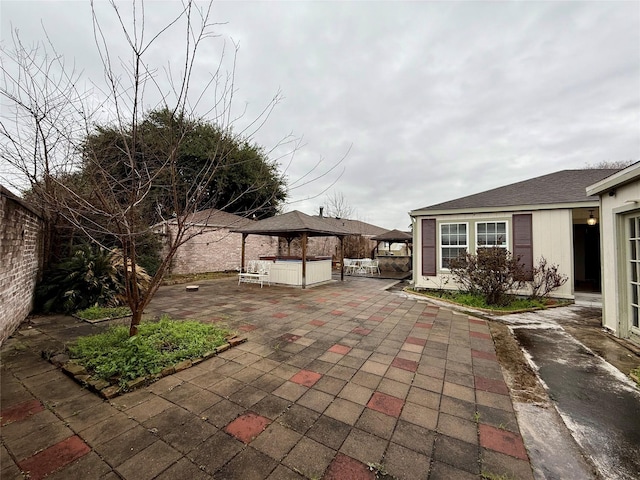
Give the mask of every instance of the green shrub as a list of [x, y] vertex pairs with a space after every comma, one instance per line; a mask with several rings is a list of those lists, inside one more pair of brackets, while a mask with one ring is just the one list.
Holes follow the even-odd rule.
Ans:
[[[36, 307], [46, 313], [51, 312], [58, 312], [69, 313], [96, 305], [110, 307], [120, 306], [125, 302], [124, 271], [124, 261], [122, 255], [118, 250], [108, 251], [101, 249], [94, 249], [90, 246], [85, 245], [76, 248], [72, 256], [55, 265], [45, 273], [43, 280], [36, 290]], [[145, 289], [150, 279], [143, 268], [138, 267], [138, 280], [141, 287]]]
[[112, 327], [104, 333], [80, 338], [69, 346], [70, 357], [83, 366], [91, 373], [105, 380], [116, 378], [120, 380], [129, 380], [159, 373], [162, 369], [186, 359], [199, 357], [225, 343], [229, 331], [211, 324], [204, 324], [193, 321], [174, 321], [164, 316], [158, 323], [141, 323], [137, 335], [130, 337], [128, 327], [122, 326]]

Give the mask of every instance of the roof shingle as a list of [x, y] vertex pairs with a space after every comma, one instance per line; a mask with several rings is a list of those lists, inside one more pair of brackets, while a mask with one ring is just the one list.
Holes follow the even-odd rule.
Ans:
[[541, 205], [574, 203], [594, 201], [597, 197], [587, 197], [586, 192], [586, 187], [603, 179], [615, 173], [618, 169], [583, 169], [579, 170], [565, 170], [549, 174], [471, 195], [418, 209], [414, 211], [437, 210], [456, 210], [480, 208], [510, 207], [524, 205]]
[[271, 235], [276, 236], [284, 234], [299, 234], [306, 233], [312, 236], [348, 235], [351, 233], [342, 227], [331, 224], [318, 217], [310, 216], [298, 211], [293, 211], [246, 224], [248, 225], [232, 230], [237, 232], [249, 234]]

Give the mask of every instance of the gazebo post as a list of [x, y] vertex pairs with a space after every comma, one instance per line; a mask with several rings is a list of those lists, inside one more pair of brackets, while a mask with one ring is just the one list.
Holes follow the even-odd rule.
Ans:
[[344, 281], [344, 236], [339, 236], [340, 244], [340, 256], [341, 274], [341, 278], [340, 276], [341, 281]]
[[248, 234], [244, 233], [242, 235], [241, 256], [241, 267], [240, 272], [243, 273], [245, 272], [245, 246], [246, 238]]
[[306, 289], [306, 256], [307, 238], [307, 234], [306, 232], [302, 234], [302, 289]]

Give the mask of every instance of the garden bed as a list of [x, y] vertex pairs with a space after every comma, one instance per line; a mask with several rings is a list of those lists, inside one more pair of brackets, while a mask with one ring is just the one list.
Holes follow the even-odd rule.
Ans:
[[51, 355], [49, 360], [79, 383], [105, 398], [111, 398], [149, 384], [159, 379], [198, 364], [230, 348], [246, 341], [246, 338], [239, 338], [232, 332], [219, 326], [192, 321], [174, 321], [165, 317], [158, 322], [140, 323], [138, 336], [129, 337], [129, 326], [115, 326], [103, 333], [80, 338], [75, 342], [67, 347], [67, 351]]
[[113, 320], [126, 318], [131, 316], [131, 310], [127, 307], [92, 307], [76, 312], [71, 316], [92, 324]]
[[507, 304], [503, 306], [499, 306], [487, 305], [482, 296], [461, 292], [455, 290], [425, 289], [416, 290], [410, 287], [405, 287], [404, 292], [430, 298], [459, 307], [465, 307], [487, 313], [496, 315], [502, 315], [532, 311], [569, 305], [574, 302], [569, 300], [550, 298], [545, 298], [534, 300], [524, 297], [515, 296], [510, 296], [511, 301]]

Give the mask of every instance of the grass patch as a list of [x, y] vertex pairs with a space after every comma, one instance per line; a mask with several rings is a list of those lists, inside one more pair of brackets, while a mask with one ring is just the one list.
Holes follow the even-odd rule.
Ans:
[[631, 378], [635, 381], [639, 388], [640, 386], [640, 366], [636, 368], [632, 370], [631, 370], [630, 374]]
[[203, 280], [207, 280], [225, 278], [236, 276], [238, 272], [210, 272], [206, 273], [173, 275], [167, 275], [163, 280], [162, 284], [167, 286], [170, 285], [182, 284], [187, 283], [191, 283]]
[[110, 318], [118, 318], [131, 315], [130, 307], [106, 307], [94, 306], [83, 310], [78, 311], [74, 314], [80, 318], [86, 320], [98, 320]]
[[509, 296], [507, 305], [489, 305], [483, 296], [466, 292], [462, 292], [453, 290], [423, 290], [407, 289], [412, 293], [445, 300], [457, 304], [474, 308], [504, 312], [509, 312], [545, 308], [549, 306], [560, 304], [556, 299], [550, 299], [532, 300], [532, 299], [514, 296]]
[[88, 370], [90, 374], [107, 381], [115, 379], [119, 382], [123, 382], [160, 373], [163, 368], [172, 366], [181, 361], [200, 357], [226, 342], [226, 337], [232, 332], [218, 326], [191, 321], [175, 321], [164, 316], [159, 322], [144, 322], [140, 324], [138, 336], [129, 337], [129, 326], [115, 326], [103, 333], [80, 338], [68, 347], [70, 357]]

